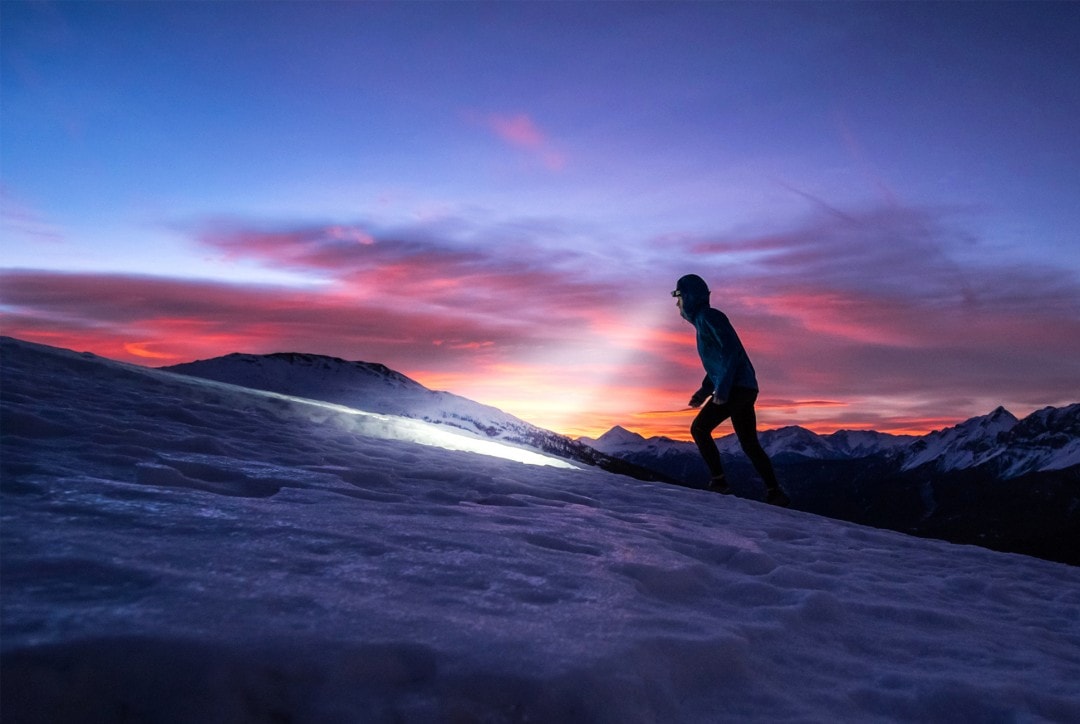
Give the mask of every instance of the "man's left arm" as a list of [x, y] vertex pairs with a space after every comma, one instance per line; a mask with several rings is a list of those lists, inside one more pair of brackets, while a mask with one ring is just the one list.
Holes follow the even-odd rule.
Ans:
[[714, 381], [713, 402], [723, 404], [728, 400], [737, 369], [738, 350], [742, 347], [734, 331], [725, 317], [713, 318], [707, 318], [706, 344], [710, 359], [712, 376]]

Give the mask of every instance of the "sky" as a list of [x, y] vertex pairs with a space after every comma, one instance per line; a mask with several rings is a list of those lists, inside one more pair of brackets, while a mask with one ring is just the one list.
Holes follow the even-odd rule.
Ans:
[[307, 352], [386, 364], [429, 387], [455, 392], [565, 434], [597, 436], [614, 425], [687, 440], [692, 413], [683, 409], [703, 377], [692, 332], [668, 294], [681, 274], [697, 273], [739, 332], [757, 371], [759, 426], [928, 432], [1004, 406], [1018, 416], [1080, 398], [1080, 3], [692, 3], [4, 2], [0, 17], [0, 333], [156, 367], [238, 352]]

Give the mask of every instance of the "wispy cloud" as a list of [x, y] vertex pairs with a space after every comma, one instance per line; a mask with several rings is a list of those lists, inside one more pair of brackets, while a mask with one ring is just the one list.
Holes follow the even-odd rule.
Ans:
[[446, 316], [486, 317], [502, 324], [535, 324], [543, 320], [564, 326], [579, 326], [604, 309], [616, 307], [625, 294], [616, 281], [588, 272], [585, 262], [574, 264], [575, 254], [567, 250], [555, 264], [539, 240], [529, 240], [518, 224], [515, 236], [471, 241], [475, 231], [462, 223], [458, 235], [438, 235], [426, 228], [381, 231], [362, 225], [285, 225], [278, 229], [219, 223], [198, 233], [201, 243], [231, 258], [253, 260], [281, 269], [318, 273], [331, 282], [335, 293], [378, 306], [436, 310]]
[[862, 291], [906, 297], [932, 295], [934, 301], [970, 297], [967, 265], [957, 262], [956, 254], [970, 255], [974, 241], [960, 228], [949, 224], [947, 213], [941, 210], [884, 206], [861, 211], [842, 211], [831, 208], [808, 219], [802, 224], [788, 231], [756, 237], [705, 240], [692, 244], [692, 252], [711, 255], [746, 254], [751, 260], [742, 273], [767, 279], [771, 277], [786, 285], [794, 278], [838, 290]]
[[547, 138], [528, 115], [521, 113], [509, 116], [494, 114], [488, 116], [488, 124], [500, 138], [509, 143], [518, 147], [532, 150], [540, 148], [547, 144]]
[[58, 226], [50, 222], [39, 212], [23, 201], [19, 199], [4, 185], [0, 183], [0, 229], [3, 233], [7, 244], [21, 243], [34, 245], [43, 242], [52, 244], [64, 242], [64, 235]]
[[493, 113], [476, 116], [481, 124], [497, 138], [506, 144], [529, 155], [540, 162], [547, 170], [560, 171], [566, 167], [567, 161], [565, 154], [558, 149], [548, 134], [541, 129], [529, 114], [523, 113], [500, 114]]

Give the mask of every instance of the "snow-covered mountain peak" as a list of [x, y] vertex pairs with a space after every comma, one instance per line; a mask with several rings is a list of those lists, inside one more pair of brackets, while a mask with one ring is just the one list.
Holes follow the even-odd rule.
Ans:
[[282, 394], [338, 404], [373, 412], [411, 418], [457, 428], [483, 437], [537, 450], [552, 455], [647, 479], [657, 479], [657, 474], [634, 468], [623, 461], [611, 458], [565, 436], [536, 426], [498, 409], [448, 392], [431, 390], [420, 383], [379, 363], [346, 361], [335, 357], [298, 353], [281, 353], [258, 355], [235, 353], [221, 357], [161, 368], [165, 371]]
[[631, 441], [640, 442], [645, 440], [644, 436], [617, 425], [602, 436], [602, 439], [608, 440], [614, 442]]
[[1015, 477], [1034, 470], [1060, 470], [1080, 464], [1080, 402], [1063, 408], [1044, 408], [1029, 415], [1012, 428], [1005, 437], [1009, 447], [998, 461], [1002, 477]]
[[1080, 437], [1080, 402], [1061, 408], [1047, 407], [1036, 411], [1022, 420], [1018, 426], [1018, 433], [1021, 429], [1030, 434], [1038, 434], [1050, 430], [1070, 434], [1076, 437]]
[[420, 383], [380, 363], [349, 361], [335, 357], [307, 353], [285, 352], [264, 355], [233, 353], [220, 357], [161, 368], [167, 371], [232, 382], [262, 389], [284, 392], [283, 387], [310, 392], [317, 387], [328, 393], [338, 392], [343, 385], [348, 391], [359, 388], [384, 387], [399, 390], [405, 389], [414, 391], [427, 390]]
[[494, 408], [450, 393], [430, 390], [414, 380], [379, 363], [348, 361], [334, 357], [296, 353], [278, 353], [265, 355], [235, 354], [162, 368], [167, 371], [269, 391], [352, 406], [379, 413], [392, 414], [445, 424], [494, 437], [504, 437], [509, 431], [540, 430], [520, 419]]
[[632, 448], [636, 448], [646, 444], [646, 438], [639, 434], [617, 425], [595, 439], [586, 437], [579, 438], [581, 442], [605, 453], [612, 454], [617, 451]]
[[[841, 431], [824, 437], [800, 426], [788, 426], [782, 428], [762, 431], [760, 436], [763, 446], [771, 456], [783, 454], [820, 460], [861, 458], [890, 451], [915, 439], [911, 436], [901, 436], [871, 431]], [[677, 453], [698, 455], [694, 443], [656, 436], [647, 439], [620, 426], [616, 426], [596, 439], [581, 438], [581, 441], [607, 454], [634, 456], [646, 454], [663, 457]], [[734, 434], [720, 436], [716, 443], [722, 454], [741, 455], [739, 443]]]
[[253, 355], [241, 355], [256, 364], [281, 361], [293, 366], [314, 368], [320, 370], [324, 373], [347, 373], [359, 371], [369, 374], [378, 379], [410, 387], [423, 387], [419, 383], [404, 375], [380, 363], [357, 361], [348, 361], [338, 358], [311, 354], [291, 352], [287, 353], [275, 353], [261, 357]]
[[911, 435], [895, 435], [869, 430], [840, 430], [824, 436], [834, 450], [846, 457], [853, 458], [867, 457], [883, 452], [887, 452], [914, 442], [917, 438]]
[[[763, 445], [770, 455], [776, 455], [784, 452], [812, 458], [830, 457], [831, 450], [822, 438], [809, 430], [799, 426], [787, 426], [769, 431], [769, 435], [763, 435]], [[733, 435], [729, 442], [737, 442]]]
[[981, 418], [977, 417], [966, 422], [969, 423], [978, 421], [982, 425], [984, 429], [1000, 429], [1000, 431], [1006, 431], [1020, 421], [1010, 412], [1002, 406], [999, 406], [988, 415]]
[[1018, 424], [1019, 420], [1006, 409], [1000, 406], [989, 414], [972, 418], [958, 425], [928, 434], [916, 442], [906, 451], [903, 469], [907, 470], [933, 463], [941, 470], [955, 470], [969, 468], [986, 462], [1001, 452], [999, 444], [1001, 438]]

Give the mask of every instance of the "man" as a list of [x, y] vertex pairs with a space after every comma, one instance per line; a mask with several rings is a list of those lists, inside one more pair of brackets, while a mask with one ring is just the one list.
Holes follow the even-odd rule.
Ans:
[[681, 316], [695, 327], [699, 355], [706, 372], [701, 388], [693, 395], [689, 403], [692, 408], [703, 406], [691, 426], [691, 434], [711, 473], [709, 489], [724, 494], [731, 494], [722, 466], [719, 452], [711, 434], [729, 416], [743, 451], [750, 459], [766, 486], [766, 503], [787, 507], [789, 499], [779, 486], [769, 457], [759, 442], [754, 404], [758, 395], [758, 386], [754, 369], [742, 344], [726, 315], [710, 306], [710, 291], [702, 277], [692, 274], [681, 277], [672, 296], [676, 297]]

